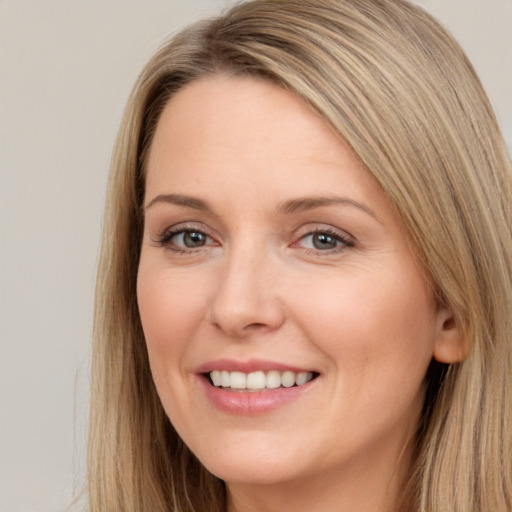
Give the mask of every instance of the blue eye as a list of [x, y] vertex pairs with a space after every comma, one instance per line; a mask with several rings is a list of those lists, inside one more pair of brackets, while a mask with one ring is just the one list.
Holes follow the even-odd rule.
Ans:
[[179, 228], [174, 230], [172, 229], [167, 231], [155, 240], [157, 244], [178, 252], [199, 249], [208, 245], [214, 244], [214, 240], [205, 233], [199, 230], [191, 228]]
[[181, 247], [192, 248], [202, 247], [202, 246], [206, 245], [209, 237], [202, 232], [189, 230], [184, 231], [186, 230], [173, 234], [169, 241], [176, 245]]
[[303, 236], [300, 241], [300, 244], [307, 249], [326, 252], [331, 251], [331, 252], [344, 249], [344, 248], [353, 246], [352, 242], [340, 234], [326, 230], [318, 230]]
[[340, 242], [338, 238], [331, 235], [327, 233], [315, 233], [311, 235], [311, 242], [314, 247], [319, 250], [327, 250], [336, 248]]

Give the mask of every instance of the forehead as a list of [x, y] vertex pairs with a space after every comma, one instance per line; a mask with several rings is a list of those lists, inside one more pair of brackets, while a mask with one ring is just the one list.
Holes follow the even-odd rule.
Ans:
[[326, 184], [328, 176], [340, 178], [340, 168], [352, 168], [352, 179], [367, 182], [374, 181], [361, 162], [344, 141], [319, 114], [314, 111], [297, 95], [260, 79], [220, 75], [200, 79], [185, 87], [172, 97], [161, 115], [149, 154], [148, 163], [148, 188], [165, 182], [171, 186], [184, 178], [199, 185], [207, 181], [236, 181], [239, 177], [265, 180], [268, 186], [283, 179], [288, 180], [288, 186], [300, 179], [303, 169], [317, 181], [318, 173], [322, 172]]
[[[202, 78], [191, 83], [173, 96], [164, 109], [159, 121], [153, 146], [159, 143], [158, 137], [165, 137], [167, 145], [172, 137], [193, 137], [197, 143], [201, 141], [210, 145], [214, 143], [226, 146], [230, 141], [243, 142], [257, 142], [261, 144], [261, 149], [270, 148], [275, 141], [275, 127], [282, 129], [279, 143], [284, 151], [289, 145], [283, 146], [283, 142], [293, 142], [295, 151], [295, 144], [310, 140], [310, 131], [322, 132], [323, 138], [337, 140], [339, 144], [344, 144], [343, 139], [337, 135], [317, 113], [295, 94], [271, 83], [253, 77], [234, 77], [223, 75], [215, 75]], [[311, 144], [306, 144], [304, 150], [310, 149]], [[321, 140], [315, 137], [311, 142]], [[328, 147], [322, 147], [324, 152]]]

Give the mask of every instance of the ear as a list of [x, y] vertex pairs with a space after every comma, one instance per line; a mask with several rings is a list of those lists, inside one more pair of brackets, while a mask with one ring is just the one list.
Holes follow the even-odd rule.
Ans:
[[436, 337], [433, 355], [435, 360], [441, 363], [451, 364], [464, 361], [468, 356], [470, 349], [470, 337], [457, 322], [453, 313], [449, 308], [440, 308], [437, 314]]

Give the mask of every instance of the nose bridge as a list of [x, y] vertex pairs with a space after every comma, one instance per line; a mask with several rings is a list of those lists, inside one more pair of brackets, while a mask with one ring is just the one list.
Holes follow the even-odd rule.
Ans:
[[284, 312], [277, 293], [277, 276], [275, 259], [258, 241], [251, 237], [247, 237], [232, 246], [225, 256], [224, 264], [218, 275], [217, 288], [212, 299], [211, 311], [212, 321], [217, 327], [231, 336], [242, 337], [256, 330], [261, 331], [273, 330], [279, 327], [284, 319]]

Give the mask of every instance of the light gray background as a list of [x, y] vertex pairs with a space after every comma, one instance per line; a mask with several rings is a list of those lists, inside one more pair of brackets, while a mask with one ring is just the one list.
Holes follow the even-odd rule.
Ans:
[[[84, 485], [93, 293], [106, 180], [112, 146], [127, 95], [139, 70], [164, 37], [185, 24], [229, 4], [228, 0], [109, 1], [0, 0], [0, 286], [1, 292], [0, 377], [0, 512], [55, 512], [64, 510], [75, 490]], [[417, 0], [446, 24], [463, 45], [475, 65], [494, 104], [511, 148], [512, 134], [512, 0]]]

